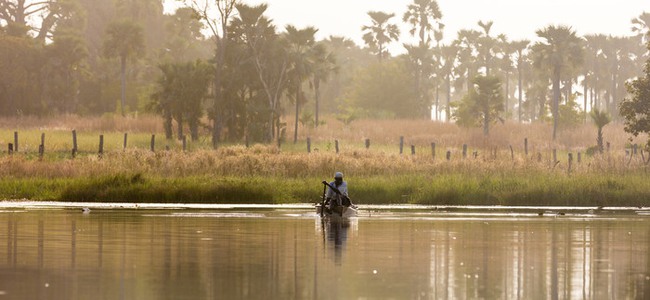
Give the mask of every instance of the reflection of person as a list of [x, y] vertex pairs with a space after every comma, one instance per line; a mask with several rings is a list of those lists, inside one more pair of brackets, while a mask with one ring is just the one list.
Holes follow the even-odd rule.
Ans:
[[328, 187], [326, 194], [326, 198], [329, 204], [329, 209], [333, 211], [338, 207], [343, 206], [343, 198], [348, 198], [348, 192], [347, 183], [343, 179], [343, 174], [340, 172], [336, 172], [334, 177], [334, 181], [330, 182], [330, 186], [334, 187], [340, 191], [340, 194], [336, 193], [332, 188]]
[[349, 221], [345, 221], [341, 220], [343, 221], [329, 222], [328, 226], [327, 233], [328, 240], [334, 242], [333, 249], [334, 247], [335, 260], [337, 263], [341, 263], [341, 259], [350, 226]]

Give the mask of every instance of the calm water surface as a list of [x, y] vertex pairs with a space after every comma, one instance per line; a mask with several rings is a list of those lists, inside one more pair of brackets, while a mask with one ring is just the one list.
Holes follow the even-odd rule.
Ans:
[[309, 209], [186, 209], [182, 210], [124, 209], [94, 209], [87, 215], [78, 209], [3, 208], [0, 212], [0, 299], [532, 299], [650, 299], [650, 215], [639, 210], [622, 213], [568, 213], [564, 215], [539, 216], [535, 213], [453, 212], [417, 210], [365, 210], [362, 215], [347, 222], [323, 222]]

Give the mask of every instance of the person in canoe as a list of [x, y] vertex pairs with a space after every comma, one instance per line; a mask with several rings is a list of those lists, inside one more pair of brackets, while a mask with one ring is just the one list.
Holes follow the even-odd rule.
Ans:
[[[343, 207], [347, 207], [351, 205], [348, 194], [348, 190], [347, 183], [343, 179], [343, 174], [340, 172], [336, 172], [334, 177], [334, 181], [330, 182], [326, 194], [326, 200], [328, 204], [329, 211], [337, 212], [340, 214], [343, 209]], [[338, 192], [333, 189], [334, 187]]]

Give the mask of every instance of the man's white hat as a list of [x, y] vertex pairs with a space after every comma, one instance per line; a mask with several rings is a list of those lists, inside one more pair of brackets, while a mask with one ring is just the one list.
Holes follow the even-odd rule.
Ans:
[[343, 174], [340, 172], [336, 172], [334, 178], [343, 178]]

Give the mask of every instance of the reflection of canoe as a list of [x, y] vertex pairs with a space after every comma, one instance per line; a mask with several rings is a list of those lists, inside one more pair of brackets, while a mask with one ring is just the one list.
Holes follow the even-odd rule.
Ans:
[[329, 208], [325, 207], [325, 210], [321, 213], [322, 206], [318, 203], [316, 206], [316, 213], [324, 217], [333, 218], [343, 218], [356, 217], [358, 212], [357, 208], [353, 206], [347, 207], [343, 206], [339, 208], [343, 209], [340, 211], [331, 211]]

